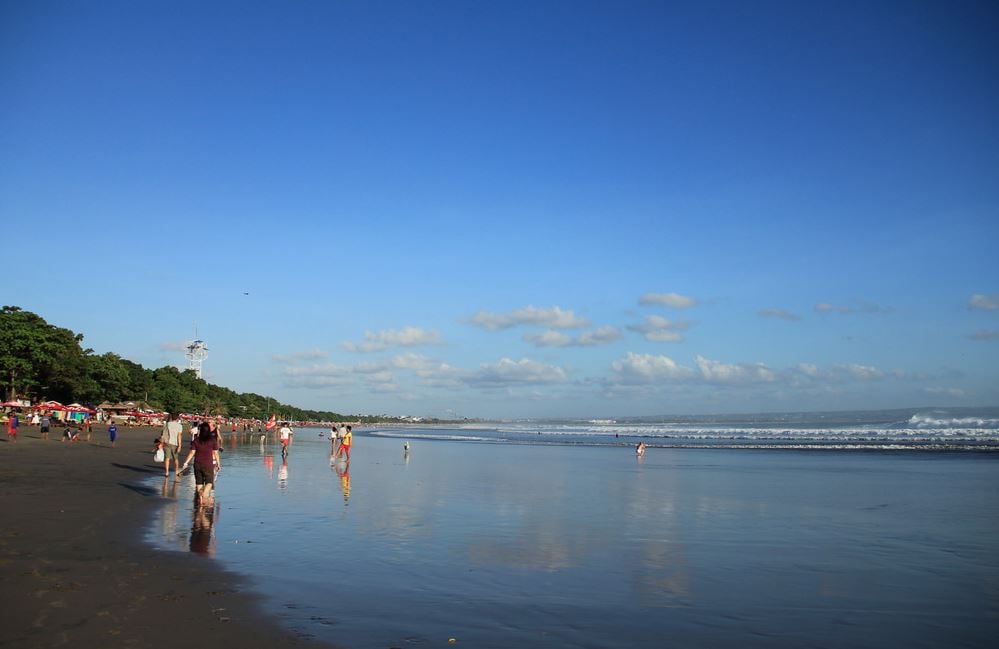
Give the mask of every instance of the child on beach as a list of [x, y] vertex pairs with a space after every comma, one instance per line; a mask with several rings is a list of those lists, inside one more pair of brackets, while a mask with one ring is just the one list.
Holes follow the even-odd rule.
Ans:
[[8, 423], [8, 438], [11, 443], [16, 442], [17, 432], [19, 421], [17, 414], [11, 413]]
[[111, 444], [111, 447], [114, 448], [115, 447], [115, 443], [117, 432], [117, 428], [116, 424], [112, 421], [107, 430]]

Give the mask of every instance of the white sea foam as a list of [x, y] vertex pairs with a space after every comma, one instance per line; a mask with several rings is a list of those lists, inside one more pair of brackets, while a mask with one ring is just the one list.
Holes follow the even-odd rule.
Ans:
[[909, 421], [909, 425], [919, 428], [953, 428], [976, 429], [992, 429], [999, 428], [999, 419], [990, 418], [968, 417], [951, 418], [943, 417], [937, 417], [930, 414], [914, 414]]
[[825, 448], [854, 444], [869, 448], [898, 444], [931, 448], [939, 446], [951, 448], [964, 447], [999, 448], [999, 409], [985, 408], [978, 411], [937, 409], [927, 410], [826, 413], [798, 413], [717, 417], [699, 416], [676, 417], [671, 421], [656, 422], [589, 420], [535, 422], [529, 421], [491, 423], [477, 422], [458, 425], [409, 429], [381, 429], [376, 435], [446, 440], [535, 444], [621, 445], [636, 443], [640, 439], [657, 446], [695, 445], [700, 446], [722, 445], [728, 447], [744, 444], [755, 448], [780, 446], [820, 445]]

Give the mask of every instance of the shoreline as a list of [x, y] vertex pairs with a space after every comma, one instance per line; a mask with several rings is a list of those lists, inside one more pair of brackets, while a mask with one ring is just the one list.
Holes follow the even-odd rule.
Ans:
[[210, 558], [188, 553], [155, 549], [143, 539], [155, 509], [168, 502], [143, 482], [162, 474], [162, 465], [152, 460], [152, 441], [160, 434], [157, 427], [120, 428], [116, 448], [111, 448], [103, 426], [95, 426], [91, 442], [60, 442], [61, 431], [54, 427], [47, 440], [42, 440], [36, 426], [22, 426], [14, 444], [0, 433], [0, 583], [7, 623], [0, 626], [0, 646], [34, 647], [75, 646], [122, 646], [172, 649], [187, 642], [234, 643], [238, 646], [265, 649], [287, 645], [309, 649], [328, 649], [332, 646], [280, 626], [279, 611], [264, 611], [261, 595], [252, 591], [246, 577], [228, 572]]

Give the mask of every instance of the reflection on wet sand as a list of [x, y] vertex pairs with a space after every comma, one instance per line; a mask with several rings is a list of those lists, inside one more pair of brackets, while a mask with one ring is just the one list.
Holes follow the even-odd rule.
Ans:
[[350, 463], [349, 459], [343, 462], [335, 460], [335, 458], [331, 460], [331, 466], [336, 473], [340, 480], [340, 484], [343, 495], [345, 505], [347, 505], [350, 497], [350, 476], [349, 471]]
[[200, 507], [195, 504], [192, 515], [192, 523], [189, 546], [191, 552], [208, 556], [214, 556], [216, 548], [213, 527], [217, 510], [217, 504], [210, 507]]
[[177, 524], [177, 519], [179, 508], [179, 503], [176, 498], [177, 494], [178, 486], [180, 482], [171, 478], [165, 478], [162, 483], [161, 492], [161, 496], [170, 500], [159, 508], [157, 521], [162, 534], [166, 538], [172, 538], [176, 539], [178, 547], [183, 547], [184, 541], [183, 534], [178, 535]]
[[282, 462], [278, 472], [278, 482], [279, 488], [283, 489], [287, 487], [288, 479], [289, 476], [288, 459], [287, 455], [282, 455]]
[[690, 581], [683, 545], [653, 539], [644, 542], [640, 547], [641, 556], [633, 563], [631, 576], [632, 580], [631, 587], [641, 605], [653, 608], [679, 605], [689, 597]]

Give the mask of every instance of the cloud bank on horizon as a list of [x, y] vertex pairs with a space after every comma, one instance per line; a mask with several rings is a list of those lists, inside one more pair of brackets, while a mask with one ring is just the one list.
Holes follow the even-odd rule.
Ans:
[[130, 5], [21, 3], [8, 7], [0, 24], [3, 148], [0, 209], [9, 261], [2, 299], [84, 334], [88, 346], [152, 366], [183, 365], [184, 342], [194, 331], [211, 346], [203, 371], [210, 381], [308, 407], [346, 412], [486, 417], [607, 417], [669, 413], [878, 408], [999, 404], [999, 43], [999, 10], [992, 4], [839, 7], [798, 4], [710, 7], [661, 4], [545, 3], [523, 6], [440, 3], [383, 6], [347, 0], [335, 3], [188, 6], [156, 1]]

